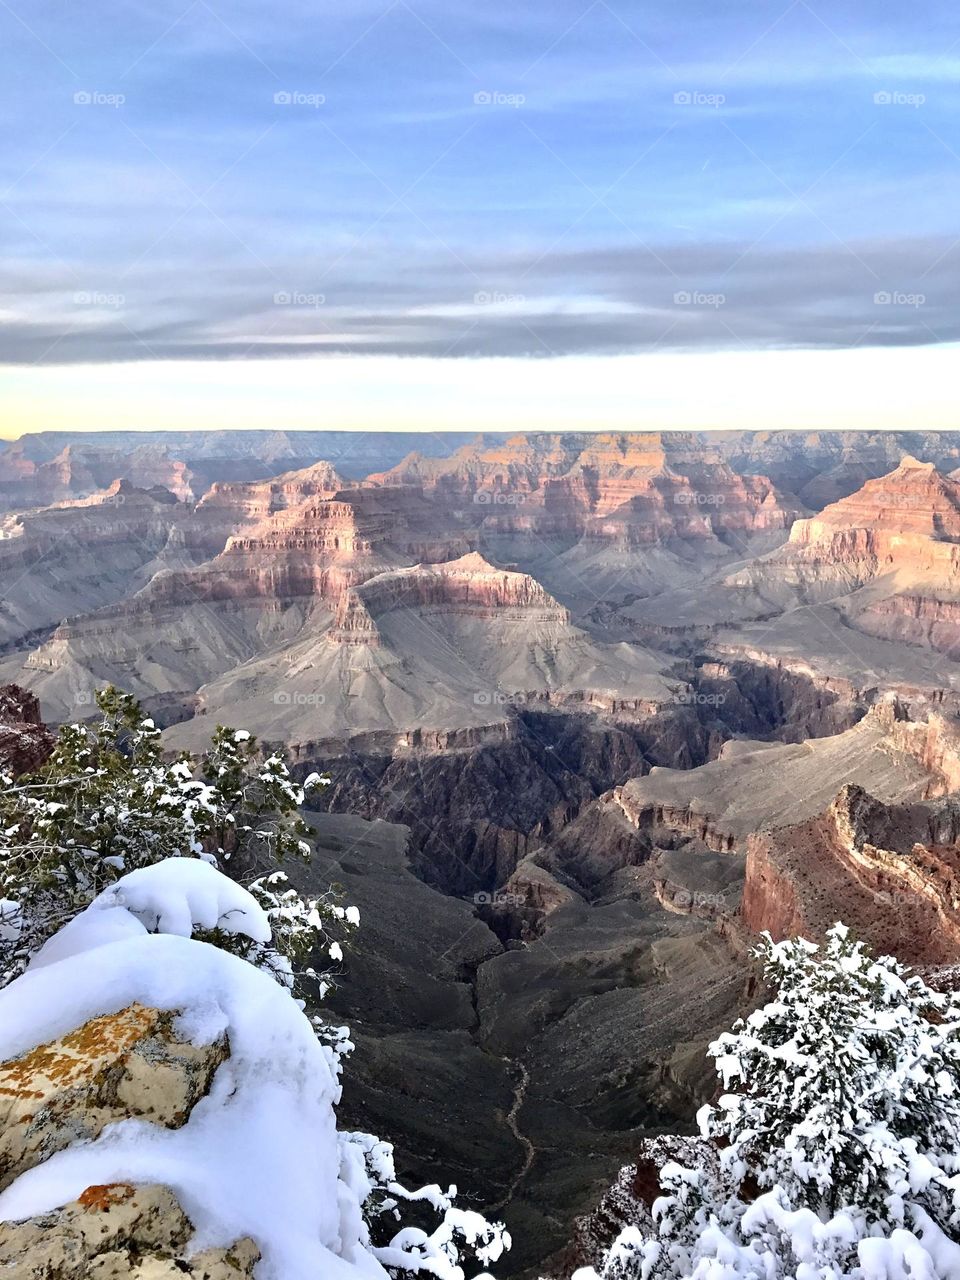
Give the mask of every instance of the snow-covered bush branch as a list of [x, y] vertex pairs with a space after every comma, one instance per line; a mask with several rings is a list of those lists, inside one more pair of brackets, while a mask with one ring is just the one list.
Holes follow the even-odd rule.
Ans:
[[97, 695], [97, 722], [62, 727], [51, 757], [39, 770], [16, 779], [0, 776], [0, 986], [23, 971], [30, 958], [52, 934], [125, 873], [153, 865], [169, 857], [202, 857], [230, 867], [236, 879], [265, 870], [251, 885], [271, 919], [272, 939], [255, 953], [239, 936], [222, 932], [210, 940], [245, 949], [289, 985], [297, 974], [307, 975], [306, 955], [325, 949], [336, 959], [340, 942], [324, 938], [324, 928], [350, 928], [355, 922], [330, 896], [308, 901], [279, 883], [277, 865], [287, 859], [309, 860], [309, 829], [298, 811], [306, 796], [326, 781], [315, 774], [298, 786], [279, 754], [261, 760], [255, 739], [245, 731], [217, 727], [206, 755], [198, 762], [183, 754], [172, 760], [164, 755], [159, 730], [130, 696], [108, 687]]
[[605, 1280], [730, 1280], [741, 1275], [766, 1280], [896, 1280], [960, 1276], [960, 1007], [956, 994], [935, 991], [889, 956], [876, 959], [838, 923], [820, 947], [801, 939], [776, 943], [767, 934], [758, 952], [775, 998], [709, 1047], [726, 1092], [697, 1116], [703, 1141], [697, 1167], [664, 1166], [659, 1177], [664, 1194], [654, 1205], [654, 1231], [628, 1227], [610, 1250], [601, 1269]]

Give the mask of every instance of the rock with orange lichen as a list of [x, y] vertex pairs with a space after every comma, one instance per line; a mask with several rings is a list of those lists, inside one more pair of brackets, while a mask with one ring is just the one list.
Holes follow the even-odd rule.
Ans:
[[22, 1221], [0, 1224], [0, 1272], [6, 1280], [185, 1280], [240, 1280], [253, 1275], [260, 1253], [253, 1241], [244, 1237], [227, 1246], [190, 1254], [189, 1245], [195, 1229], [171, 1191], [163, 1186], [117, 1183], [87, 1188], [77, 1200], [61, 1208]]
[[215, 1071], [229, 1054], [225, 1036], [205, 1046], [195, 1046], [178, 1034], [175, 1014], [133, 1004], [121, 1011], [93, 1018], [72, 1032], [0, 1064], [0, 1191], [26, 1170], [74, 1142], [93, 1139], [110, 1123], [134, 1117], [172, 1129], [185, 1124], [194, 1105], [208, 1090]]

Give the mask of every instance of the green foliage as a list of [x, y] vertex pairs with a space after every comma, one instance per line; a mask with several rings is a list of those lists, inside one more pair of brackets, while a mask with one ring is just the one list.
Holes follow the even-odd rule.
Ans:
[[[15, 978], [45, 941], [124, 874], [175, 856], [203, 857], [229, 868], [236, 879], [266, 871], [248, 886], [268, 912], [275, 935], [273, 947], [249, 956], [291, 987], [297, 974], [312, 976], [304, 962], [322, 940], [325, 922], [353, 923], [331, 898], [305, 901], [278, 880], [277, 865], [286, 859], [309, 860], [309, 829], [298, 811], [306, 796], [327, 781], [314, 774], [301, 786], [294, 782], [279, 754], [261, 760], [255, 738], [245, 732], [217, 726], [208, 751], [199, 762], [185, 754], [165, 759], [160, 732], [132, 697], [110, 686], [96, 695], [99, 716], [94, 723], [63, 726], [53, 752], [42, 768], [16, 779], [0, 775], [0, 986]], [[213, 940], [237, 950], [250, 942], [226, 935]]]
[[946, 1193], [947, 1178], [958, 1171], [957, 1139], [960, 1134], [960, 1006], [955, 995], [935, 991], [889, 956], [876, 958], [840, 924], [836, 924], [820, 948], [800, 938], [775, 944], [767, 934], [759, 951], [768, 983], [777, 990], [776, 998], [718, 1040], [710, 1048], [725, 1084], [737, 1086], [700, 1115], [702, 1133], [729, 1145], [724, 1159], [743, 1163], [761, 1187], [782, 1186], [792, 1201], [816, 1212], [834, 1212], [841, 1204], [856, 1204], [881, 1218], [889, 1212], [890, 1198], [902, 1196], [923, 1181], [934, 1197]]

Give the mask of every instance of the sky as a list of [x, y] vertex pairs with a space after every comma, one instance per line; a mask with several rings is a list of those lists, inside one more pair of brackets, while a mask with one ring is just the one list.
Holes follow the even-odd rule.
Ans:
[[556, 428], [954, 426], [960, 286], [960, 11], [947, 3], [767, 3], [454, 0], [282, 0], [270, 5], [239, 0], [0, 1], [0, 107], [5, 143], [0, 161], [0, 436], [29, 430], [158, 427]]

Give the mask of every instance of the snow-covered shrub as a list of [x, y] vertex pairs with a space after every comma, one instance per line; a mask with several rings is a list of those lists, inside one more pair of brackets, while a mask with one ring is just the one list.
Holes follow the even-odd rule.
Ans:
[[855, 1203], [873, 1218], [900, 1225], [900, 1198], [922, 1192], [945, 1221], [958, 1214], [960, 1203], [947, 1183], [960, 1169], [960, 1005], [955, 994], [936, 992], [890, 957], [875, 958], [840, 925], [832, 927], [822, 948], [801, 939], [774, 944], [768, 937], [762, 950], [766, 980], [778, 990], [776, 998], [710, 1047], [725, 1087], [737, 1086], [699, 1116], [702, 1133], [731, 1143], [726, 1162], [744, 1161], [762, 1188], [781, 1186], [793, 1203], [819, 1211]]
[[705, 1156], [693, 1169], [670, 1163], [661, 1170], [662, 1197], [654, 1204], [655, 1234], [627, 1228], [608, 1253], [602, 1269], [604, 1280], [727, 1280], [754, 1275], [758, 1280], [855, 1278], [859, 1280], [958, 1280], [960, 1273], [960, 1017], [958, 997], [933, 990], [889, 956], [876, 959], [838, 923], [820, 947], [800, 939], [775, 944], [768, 934], [758, 951], [775, 998], [709, 1047], [726, 1091], [716, 1105], [703, 1107], [698, 1116]]
[[[78, 1142], [21, 1174], [0, 1196], [0, 1221], [36, 1217], [73, 1200], [87, 1187], [118, 1182], [159, 1183], [172, 1189], [197, 1230], [190, 1247], [198, 1251], [251, 1235], [262, 1253], [256, 1280], [379, 1280], [414, 1273], [442, 1280], [464, 1280], [468, 1261], [493, 1262], [510, 1242], [501, 1228], [453, 1205], [454, 1189], [408, 1192], [395, 1179], [391, 1148], [374, 1137], [336, 1131], [341, 1056], [350, 1047], [346, 1029], [331, 1029], [319, 1040], [297, 1001], [265, 972], [221, 947], [197, 939], [197, 931], [219, 931], [261, 946], [270, 941], [269, 915], [250, 893], [203, 860], [174, 856], [124, 874], [42, 947], [22, 975], [0, 992], [0, 1060], [6, 1060], [76, 1029], [88, 1020], [138, 1004], [177, 1013], [177, 1034], [200, 1046], [226, 1036], [230, 1056], [218, 1067], [208, 1094], [196, 1103], [182, 1127], [171, 1129], [133, 1118], [108, 1126], [94, 1141]], [[427, 1202], [440, 1219], [433, 1231], [403, 1226], [398, 1210], [409, 1201]], [[373, 1243], [370, 1224], [386, 1214], [395, 1217], [395, 1228], [384, 1244]]]
[[323, 926], [338, 921], [349, 926], [354, 922], [328, 898], [306, 902], [279, 881], [276, 864], [287, 858], [310, 858], [309, 830], [298, 812], [306, 793], [326, 781], [315, 774], [301, 786], [293, 781], [282, 758], [275, 754], [261, 761], [254, 738], [244, 731], [216, 728], [209, 750], [200, 762], [185, 755], [165, 760], [159, 731], [130, 696], [109, 687], [97, 695], [98, 721], [62, 727], [52, 756], [39, 770], [16, 779], [0, 776], [0, 986], [17, 976], [47, 939], [124, 874], [175, 857], [201, 857], [231, 867], [234, 876], [260, 876], [248, 886], [268, 912], [273, 934], [270, 943], [253, 944], [243, 935], [224, 932], [211, 940], [242, 949], [287, 985], [322, 940]]

